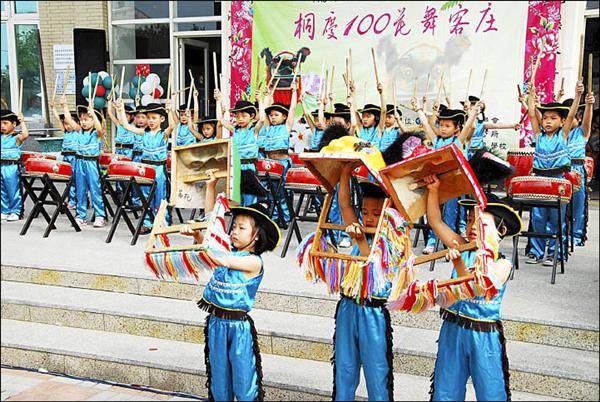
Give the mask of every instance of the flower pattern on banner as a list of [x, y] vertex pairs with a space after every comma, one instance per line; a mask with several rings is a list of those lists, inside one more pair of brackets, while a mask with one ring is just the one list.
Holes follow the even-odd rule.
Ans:
[[245, 1], [232, 1], [230, 10], [231, 34], [229, 38], [231, 52], [229, 57], [230, 69], [230, 106], [233, 107], [236, 101], [242, 99], [250, 98], [251, 86], [252, 43], [253, 8], [252, 1]]
[[[556, 56], [558, 49], [558, 34], [561, 24], [561, 1], [529, 1], [525, 51], [523, 83], [522, 89], [525, 90], [525, 84], [530, 80], [535, 60], [541, 49], [541, 60], [535, 78], [536, 89], [541, 102], [545, 103], [553, 101], [554, 95]], [[531, 147], [532, 133], [531, 124], [527, 115], [520, 133], [520, 147]], [[525, 113], [524, 107], [521, 113]]]

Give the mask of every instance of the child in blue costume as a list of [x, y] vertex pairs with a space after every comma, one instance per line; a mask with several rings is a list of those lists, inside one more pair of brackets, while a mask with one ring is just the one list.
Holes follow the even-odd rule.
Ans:
[[[498, 246], [500, 239], [518, 234], [522, 229], [522, 223], [517, 213], [511, 208], [493, 195], [488, 195], [488, 204], [481, 217], [486, 231], [484, 242], [486, 249], [492, 251], [494, 261], [488, 263], [488, 274], [494, 282], [502, 283], [498, 294], [489, 300], [479, 296], [472, 300], [461, 300], [439, 311], [444, 321], [438, 339], [438, 350], [430, 393], [432, 401], [464, 401], [467, 381], [471, 376], [477, 400], [494, 401], [510, 400], [509, 371], [503, 328], [501, 320], [501, 305], [506, 283], [511, 273], [511, 263], [507, 260], [499, 257]], [[460, 245], [466, 243], [465, 239], [443, 222], [439, 202], [439, 179], [434, 175], [424, 178], [428, 185], [427, 212], [429, 224], [448, 248], [447, 258], [452, 261], [454, 268], [452, 277], [468, 276], [475, 263], [475, 251], [460, 253], [455, 249]], [[467, 240], [474, 241], [477, 237], [477, 228], [479, 224], [475, 218], [474, 208], [477, 203], [473, 200], [466, 199], [459, 202], [467, 208]]]
[[105, 134], [104, 119], [101, 113], [90, 106], [78, 105], [77, 110], [79, 118], [79, 123], [75, 122], [71, 117], [65, 95], [63, 95], [60, 102], [63, 106], [64, 121], [78, 133], [76, 172], [75, 176], [76, 184], [77, 216], [76, 220], [79, 225], [87, 225], [88, 192], [89, 192], [95, 218], [93, 226], [96, 228], [105, 226], [105, 219], [106, 215], [103, 198], [98, 160], [102, 147], [102, 140]]
[[304, 118], [311, 132], [310, 144], [309, 149], [314, 152], [318, 151], [319, 147], [325, 128], [328, 124], [325, 117], [322, 99], [317, 98], [318, 108], [310, 113], [309, 114], [304, 101], [303, 93], [300, 97], [300, 101], [302, 108]]
[[[29, 132], [22, 115], [18, 116], [10, 110], [0, 110], [1, 136], [0, 178], [1, 196], [1, 219], [8, 221], [18, 221], [22, 210], [22, 199], [20, 189], [20, 170], [19, 166], [21, 154], [21, 148], [23, 143], [29, 135]], [[21, 133], [17, 134], [13, 131], [21, 123]]]
[[[542, 119], [539, 123], [536, 117], [535, 96], [535, 88], [533, 88], [528, 101], [529, 110], [528, 111], [536, 144], [533, 165], [533, 174], [542, 176], [563, 178], [565, 172], [570, 170], [570, 159], [567, 145], [571, 128], [575, 114], [579, 105], [579, 100], [584, 89], [582, 83], [577, 83], [575, 100], [570, 108], [560, 103], [549, 103], [538, 107], [542, 114]], [[553, 209], [534, 207], [531, 212], [531, 225], [534, 232], [553, 234], [557, 233], [558, 217], [558, 211]], [[543, 264], [547, 266], [553, 266], [556, 241], [552, 239], [530, 238], [531, 248], [526, 263], [531, 264], [539, 263], [544, 259], [546, 244], [548, 244], [548, 252]], [[561, 205], [563, 217], [566, 211], [566, 204]], [[557, 257], [560, 261], [563, 257], [558, 251]], [[563, 220], [563, 235], [566, 221]]]
[[[580, 246], [584, 246], [587, 232], [586, 228], [588, 216], [587, 199], [587, 175], [584, 167], [586, 154], [585, 149], [590, 136], [592, 123], [592, 111], [595, 100], [593, 92], [589, 92], [586, 96], [585, 101], [585, 108], [582, 119], [578, 111], [572, 123], [573, 127], [569, 133], [568, 146], [569, 156], [571, 160], [571, 170], [577, 170], [581, 175], [581, 182], [579, 191], [573, 193], [573, 209], [575, 245]], [[566, 106], [571, 106], [573, 99], [567, 99], [562, 104]]]
[[[138, 128], [144, 130], [148, 127], [148, 121], [147, 116], [145, 113], [145, 108], [139, 105], [134, 112], [134, 117], [133, 124]], [[141, 162], [142, 158], [143, 148], [143, 136], [138, 135], [134, 135], [134, 145], [132, 154], [134, 162]]]
[[[354, 400], [356, 389], [359, 383], [360, 370], [362, 365], [366, 382], [369, 400], [393, 400], [393, 364], [391, 319], [385, 304], [392, 284], [388, 283], [384, 290], [359, 304], [356, 299], [342, 294], [336, 308], [335, 318], [334, 351], [333, 361], [334, 369], [334, 385], [332, 398], [336, 401]], [[366, 180], [359, 183], [362, 193], [361, 219], [357, 219], [350, 201], [350, 176], [355, 166], [347, 163], [342, 169], [339, 188], [339, 202], [346, 230], [355, 243], [350, 255], [359, 255], [366, 256], [370, 253], [372, 237], [365, 233], [365, 228], [376, 228], [382, 213], [383, 204], [387, 196], [381, 187], [376, 183]]]
[[[115, 146], [115, 153], [127, 156], [133, 159], [133, 153], [135, 134], [125, 129], [120, 123], [117, 116], [114, 113], [114, 102], [109, 100], [107, 104], [107, 113], [110, 119], [116, 127]], [[132, 107], [128, 105], [124, 107], [128, 123], [132, 123], [134, 119], [134, 111]]]
[[383, 94], [383, 86], [380, 82], [377, 87], [381, 100], [381, 107], [373, 104], [366, 104], [363, 109], [358, 111], [360, 114], [360, 122], [361, 126], [358, 130], [359, 136], [363, 140], [367, 141], [376, 146], [380, 144], [385, 125], [386, 107]]
[[294, 123], [295, 113], [297, 103], [296, 82], [292, 82], [290, 90], [292, 91], [291, 102], [289, 107], [280, 103], [275, 103], [263, 109], [261, 104], [261, 117], [266, 127], [266, 134], [265, 151], [267, 158], [276, 160], [283, 165], [283, 169], [282, 180], [278, 196], [281, 207], [283, 213], [283, 217], [279, 217], [279, 211], [275, 207], [272, 218], [276, 221], [279, 221], [282, 227], [286, 228], [291, 218], [289, 213], [289, 209], [285, 192], [285, 177], [292, 163], [289, 153], [290, 132]]
[[[418, 107], [417, 99], [413, 97], [411, 101], [412, 107], [417, 113], [424, 127], [426, 136], [433, 144], [435, 149], [454, 143], [460, 151], [464, 152], [466, 140], [469, 130], [481, 108], [481, 102], [477, 102], [474, 107], [471, 108], [467, 122], [465, 124], [466, 114], [463, 110], [455, 110], [447, 108], [441, 108], [438, 117], [439, 127], [437, 136], [432, 126], [430, 126], [428, 118], [425, 114], [422, 107]], [[453, 199], [446, 202], [444, 212], [444, 222], [454, 230], [458, 230], [459, 220], [459, 216], [458, 199]], [[423, 254], [429, 254], [434, 252], [437, 239], [434, 232], [431, 229], [428, 233], [427, 244], [423, 250]]]
[[[172, 105], [167, 101], [167, 110], [161, 104], [155, 103], [148, 104], [145, 108], [145, 112], [147, 116], [148, 127], [144, 130], [127, 123], [122, 104], [117, 104], [121, 123], [126, 129], [143, 138], [143, 147], [142, 162], [153, 166], [156, 172], [155, 179], [155, 189], [153, 198], [148, 201], [155, 215], [162, 200], [166, 200], [168, 196], [167, 191], [167, 164], [168, 152], [167, 148], [170, 135], [176, 125], [172, 117], [168, 112]], [[144, 216], [144, 225], [140, 233], [145, 234], [150, 233], [153, 223], [149, 213]], [[150, 190], [150, 186], [143, 186], [142, 191], [147, 198]], [[161, 126], [168, 118], [168, 126], [162, 131]]]
[[393, 105], [389, 104], [386, 107], [385, 125], [378, 147], [381, 152], [384, 152], [398, 137], [402, 133], [408, 131], [401, 120], [401, 111]]
[[[240, 160], [240, 169], [250, 171], [254, 176], [257, 172], [255, 164], [259, 156], [259, 149], [257, 140], [258, 134], [263, 124], [260, 120], [254, 125], [253, 122], [257, 115], [257, 110], [254, 104], [248, 101], [241, 100], [236, 102], [234, 108], [229, 111], [235, 115], [235, 125], [231, 124], [223, 115], [221, 103], [221, 95], [219, 91], [215, 89], [215, 96], [217, 108], [217, 117], [221, 126], [233, 133], [238, 148], [238, 152]], [[241, 205], [245, 206], [254, 204], [258, 201], [255, 194], [242, 193], [241, 198]]]
[[[231, 241], [234, 251], [224, 257], [214, 257], [219, 263], [205, 289], [202, 297], [198, 302], [198, 306], [209, 313], [206, 318], [205, 330], [205, 359], [209, 400], [226, 401], [236, 400], [241, 401], [264, 400], [264, 391], [262, 385], [262, 368], [257, 333], [252, 319], [248, 314], [254, 304], [257, 292], [263, 277], [264, 269], [261, 254], [275, 249], [280, 241], [280, 232], [276, 224], [266, 215], [267, 210], [260, 204], [243, 207], [232, 207], [233, 223], [231, 234]], [[216, 180], [212, 171], [208, 171], [208, 176], [205, 207], [207, 211], [212, 211], [215, 198]], [[203, 236], [200, 232], [191, 230], [189, 226], [184, 226], [180, 232], [185, 235], [193, 235], [197, 243], [203, 242]]]
[[[63, 139], [61, 149], [62, 160], [70, 164], [71, 164], [73, 181], [69, 192], [68, 203], [68, 208], [73, 211], [76, 207], [76, 189], [75, 185], [76, 179], [75, 172], [76, 174], [76, 157], [78, 146], [78, 131], [75, 131], [69, 124], [65, 122], [64, 115], [58, 113], [53, 103], [50, 104], [52, 112], [56, 119], [60, 121], [63, 132]], [[76, 114], [72, 114], [70, 117], [78, 123], [78, 118]]]

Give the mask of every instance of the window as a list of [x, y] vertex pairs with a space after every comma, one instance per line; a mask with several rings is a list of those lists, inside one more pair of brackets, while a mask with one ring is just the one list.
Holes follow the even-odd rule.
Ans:
[[586, 9], [590, 10], [591, 9], [597, 9], [599, 8], [599, 4], [600, 2], [597, 0], [588, 0], [586, 3]]
[[169, 18], [169, 5], [167, 1], [114, 1], [110, 3], [112, 8], [111, 16], [114, 21], [121, 20], [145, 19], [160, 18]]
[[25, 117], [31, 117], [42, 118], [42, 105], [43, 101], [41, 83], [39, 34], [37, 25], [31, 24], [25, 24], [21, 25], [15, 25], [15, 36], [17, 63], [18, 81], [23, 80], [23, 99], [22, 101], [23, 113]]
[[15, 13], [20, 14], [27, 14], [36, 13], [38, 12], [37, 7], [37, 1], [15, 1]]
[[137, 24], [133, 25], [115, 25], [113, 28], [113, 58], [117, 60], [122, 59], [146, 59], [169, 58], [169, 28], [168, 24]]
[[176, 4], [176, 18], [187, 17], [212, 16], [221, 16], [221, 3], [218, 1], [177, 1]]
[[1, 34], [0, 36], [1, 44], [0, 48], [1, 52], [0, 62], [1, 66], [0, 85], [0, 89], [3, 107], [4, 109], [5, 105], [10, 110], [11, 104], [10, 83], [8, 47], [7, 32], [7, 26], [4, 22], [1, 25]]
[[[122, 64], [114, 63], [115, 79], [118, 83], [120, 79], [123, 65], [125, 67], [124, 80], [122, 95], [125, 103], [128, 104], [127, 99], [131, 99], [132, 102], [139, 93], [140, 100], [143, 95], [141, 90], [138, 92], [137, 86], [133, 86], [133, 80], [136, 74], [136, 64]], [[150, 73], [156, 73], [160, 78], [160, 87], [162, 87], [163, 91], [161, 98], [163, 100], [166, 98], [169, 64], [150, 64]], [[139, 64], [143, 64], [142, 60]]]
[[202, 22], [184, 22], [176, 24], [176, 31], [194, 31], [217, 30], [221, 30], [221, 21], [204, 21]]

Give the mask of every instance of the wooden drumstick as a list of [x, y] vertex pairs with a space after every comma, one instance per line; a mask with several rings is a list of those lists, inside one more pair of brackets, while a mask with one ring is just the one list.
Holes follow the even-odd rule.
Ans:
[[429, 87], [430, 79], [430, 73], [428, 73], [427, 76], [425, 91], [425, 93], [423, 94], [427, 95]]
[[329, 89], [329, 94], [333, 89], [333, 82], [335, 71], [335, 65], [333, 65], [332, 68], [331, 74], [329, 78], [330, 78]]
[[213, 59], [213, 71], [214, 85], [216, 89], [220, 90], [218, 79], [217, 61], [216, 58], [216, 52], [214, 52], [212, 53]]
[[374, 69], [376, 81], [376, 84], [379, 85], [380, 83], [378, 72], [377, 64], [374, 49], [375, 48], [371, 47], [372, 58]]
[[55, 84], [53, 90], [52, 100], [51, 101], [53, 106], [55, 102], [55, 100], [59, 79], [58, 74], [55, 78]]
[[441, 73], [439, 84], [438, 91], [436, 99], [436, 103], [439, 104], [440, 100], [441, 92], [442, 92], [443, 82], [444, 72]]
[[22, 107], [23, 95], [23, 79], [20, 79], [19, 95], [18, 102], [18, 107], [19, 115], [22, 115], [23, 113]]
[[68, 82], [70, 78], [70, 64], [68, 64], [67, 67], [64, 78], [63, 87], [63, 95], [65, 95], [67, 90]]
[[171, 99], [171, 87], [172, 69], [172, 65], [169, 65], [168, 77], [167, 82], [167, 98], [166, 96], [167, 101], [170, 101]]
[[352, 59], [351, 48], [349, 48], [349, 52], [348, 61], [349, 69], [348, 76], [351, 82], [353, 79], [352, 63]]
[[521, 98], [522, 96], [522, 92], [521, 87], [518, 83], [517, 85], [518, 97]]
[[319, 88], [318, 99], [322, 99], [322, 94], [324, 86], [324, 71], [325, 66], [323, 61], [321, 70]]
[[582, 33], [580, 36], [580, 45], [579, 58], [578, 75], [578, 79], [582, 79], [583, 70], [584, 54], [584, 36]]
[[141, 74], [136, 75], [138, 76], [138, 82], [137, 87], [136, 98], [139, 98], [140, 89], [141, 81]]
[[442, 88], [444, 95], [445, 98], [447, 103], [447, 107], [450, 108], [451, 106], [450, 98], [449, 97], [446, 91], [445, 85], [443, 81], [442, 82]]
[[486, 82], [487, 74], [488, 70], [486, 69], [484, 73], [480, 95], [480, 100], [483, 100], [484, 91]]
[[191, 100], [192, 100], [192, 96], [194, 89], [194, 80], [192, 76], [191, 75], [191, 70], [190, 72], [191, 80], [190, 89], [189, 91], [187, 103], [186, 110], [190, 110]]
[[413, 91], [413, 97], [416, 97], [417, 89], [418, 82], [419, 76], [416, 76], [415, 79]]
[[592, 84], [593, 58], [593, 54], [591, 53], [589, 53], [588, 58], [588, 75], [587, 79], [588, 83], [588, 87], [587, 89], [588, 93], [592, 93], [593, 87], [592, 89]]
[[91, 100], [91, 106], [93, 109], [93, 101], [94, 103], [95, 96], [97, 89], [99, 78], [99, 77], [97, 74], [96, 81], [94, 87], [94, 89]]
[[472, 69], [470, 69], [468, 79], [467, 85], [466, 89], [465, 102], [467, 102], [469, 97], [470, 84], [472, 76]]
[[119, 100], [122, 100], [122, 96], [124, 81], [125, 70], [125, 66], [122, 66], [121, 77], [119, 89]]
[[270, 87], [273, 81], [273, 80], [277, 74], [281, 65], [283, 61], [283, 59], [281, 58], [278, 63], [272, 75], [271, 76], [269, 81], [267, 87]]
[[91, 72], [88, 72], [88, 89], [89, 93], [88, 96], [88, 104], [91, 104], [92, 102], [92, 89], [91, 76]]

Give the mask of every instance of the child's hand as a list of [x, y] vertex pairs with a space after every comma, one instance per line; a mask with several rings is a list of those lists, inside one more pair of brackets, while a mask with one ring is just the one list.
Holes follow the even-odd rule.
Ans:
[[193, 95], [196, 99], [198, 97], [199, 93], [197, 89], [194, 89], [193, 94]]
[[191, 110], [187, 109], [186, 108], [185, 114], [188, 120], [188, 122], [191, 122]]
[[440, 183], [441, 183], [437, 175], [429, 175], [427, 176], [426, 176], [422, 179], [427, 185], [428, 190], [433, 191], [438, 191], [439, 189]]
[[582, 81], [580, 80], [579, 80], [576, 85], [575, 91], [576, 95], [580, 96], [580, 95], [584, 93], [585, 88]]
[[518, 131], [521, 130], [522, 126], [520, 123], [516, 123], [514, 126], [514, 130]]
[[589, 92], [586, 96], [585, 99], [585, 103], [588, 104], [595, 104], [595, 97], [593, 92]]
[[564, 89], [565, 88], [560, 88], [557, 94], [557, 99], [561, 99], [564, 95], [565, 94]]
[[212, 186], [216, 185], [216, 183], [218, 180], [218, 178], [216, 178], [215, 173], [219, 170], [217, 169], [209, 169], [205, 172], [208, 177], [207, 181], [206, 179], [206, 184]]
[[222, 97], [221, 93], [219, 89], [214, 89], [213, 93], [214, 97], [214, 99], [218, 102], [220, 102]]
[[290, 88], [292, 92], [296, 91], [297, 87], [297, 83], [296, 80], [292, 80], [294, 81], [292, 82]]
[[412, 110], [416, 112], [419, 107], [417, 98], [413, 96], [412, 98], [411, 96], [410, 102]]
[[[456, 248], [452, 247], [453, 248], [449, 248], [446, 254], [446, 259], [450, 261], [454, 261], [462, 258], [460, 253]], [[459, 244], [457, 240], [453, 240], [453, 244], [458, 248]]]
[[378, 84], [377, 82], [377, 90], [379, 94], [382, 94], [383, 92], [383, 85], [380, 81]]
[[172, 111], [171, 110], [171, 102], [167, 102], [165, 105], [165, 110], [168, 112]]
[[436, 115], [439, 110], [440, 104], [440, 102], [436, 100], [433, 105], [432, 108], [432, 112]]
[[25, 118], [23, 114], [22, 113], [18, 113], [18, 117], [17, 115], [19, 121], [21, 124], [25, 122]]
[[64, 106], [66, 103], [66, 97], [64, 94], [59, 98], [59, 102], [60, 106]]
[[349, 96], [346, 98], [346, 102], [349, 107], [352, 107], [353, 103], [353, 97], [351, 96]]
[[364, 238], [364, 230], [363, 226], [356, 222], [354, 222], [346, 227], [345, 231], [347, 232], [352, 239], [358, 240]]
[[350, 80], [349, 85], [349, 89], [351, 94], [354, 94], [355, 93], [355, 89], [356, 89], [354, 80]]
[[299, 96], [298, 100], [300, 103], [304, 102], [304, 92], [301, 92]]
[[182, 226], [180, 230], [180, 234], [187, 236], [195, 236], [197, 232], [196, 230], [193, 230], [189, 224], [186, 224]]
[[425, 108], [426, 103], [427, 105], [428, 98], [425, 94], [422, 98], [423, 109], [424, 108]]

